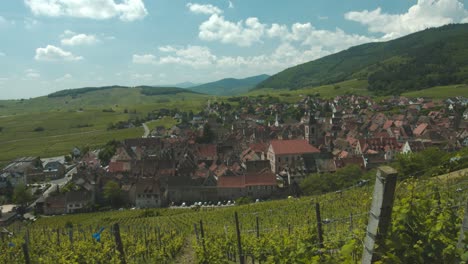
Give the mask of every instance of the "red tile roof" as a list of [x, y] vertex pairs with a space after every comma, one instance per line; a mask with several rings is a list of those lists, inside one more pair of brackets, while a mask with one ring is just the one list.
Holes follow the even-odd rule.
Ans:
[[198, 147], [199, 156], [202, 158], [214, 158], [217, 154], [217, 145], [215, 144], [199, 144]]
[[271, 145], [276, 156], [277, 155], [299, 154], [314, 153], [319, 153], [320, 151], [315, 147], [309, 144], [307, 140], [272, 140]]
[[421, 124], [414, 129], [413, 134], [417, 136], [423, 135], [421, 134], [424, 132], [428, 125], [427, 123], [423, 123]]

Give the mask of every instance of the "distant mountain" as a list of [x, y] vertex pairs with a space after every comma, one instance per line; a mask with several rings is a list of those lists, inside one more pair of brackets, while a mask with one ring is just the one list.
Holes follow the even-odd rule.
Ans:
[[236, 95], [248, 92], [252, 88], [269, 77], [269, 75], [264, 74], [255, 76], [242, 79], [228, 78], [223, 79], [218, 81], [208, 83], [192, 87], [190, 87], [190, 90], [197, 92], [208, 94], [217, 95]]
[[200, 85], [199, 83], [187, 82], [181, 82], [183, 83], [178, 83], [174, 85], [175, 87], [186, 88], [194, 87], [195, 86]]
[[344, 51], [293, 67], [274, 75], [257, 85], [256, 89], [266, 88], [281, 89], [296, 89], [336, 83], [352, 79], [367, 80], [369, 90], [376, 94], [398, 94], [406, 91], [419, 90], [430, 87], [454, 84], [468, 83], [468, 24], [453, 24], [442, 27], [427, 29], [404, 37], [386, 42], [370, 43], [352, 47]]

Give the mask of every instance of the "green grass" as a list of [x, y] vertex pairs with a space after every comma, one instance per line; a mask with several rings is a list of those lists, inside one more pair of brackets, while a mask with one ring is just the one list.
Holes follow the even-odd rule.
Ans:
[[172, 127], [177, 124], [178, 124], [178, 121], [171, 117], [166, 116], [162, 118], [157, 120], [151, 121], [146, 123], [149, 129], [152, 130], [159, 126], [163, 126], [167, 129], [171, 128]]
[[[69, 96], [52, 98], [40, 97], [27, 100], [10, 100], [0, 101], [0, 126], [2, 130], [0, 134], [0, 165], [21, 156], [35, 156], [48, 157], [68, 154], [74, 146], [83, 146], [98, 147], [113, 139], [120, 140], [126, 138], [141, 137], [143, 133], [143, 127], [128, 129], [107, 131], [108, 124], [127, 120], [134, 117], [144, 117], [150, 112], [164, 108], [169, 109], [178, 109], [182, 111], [200, 111], [210, 97], [205, 95], [189, 93], [182, 93], [175, 95], [164, 95], [148, 96], [142, 95], [138, 89], [128, 88], [130, 89], [116, 89], [92, 92], [80, 95], [74, 99]], [[160, 120], [150, 123], [150, 128], [162, 125], [170, 127], [177, 123], [171, 117], [166, 117]], [[44, 128], [43, 132], [33, 132], [38, 127]], [[102, 109], [111, 109], [115, 112], [103, 112]], [[124, 113], [126, 109], [128, 113]]]
[[246, 94], [247, 96], [251, 96], [268, 95], [277, 97], [288, 102], [295, 102], [305, 95], [312, 95], [320, 94], [320, 98], [332, 98], [339, 95], [350, 94], [366, 95], [370, 95], [370, 93], [367, 89], [367, 80], [350, 80], [330, 85], [326, 85], [314, 87], [308, 87], [301, 89], [295, 90], [279, 89], [274, 89], [266, 88], [258, 90], [254, 90]]
[[461, 85], [439, 86], [427, 89], [416, 91], [403, 93], [402, 96], [409, 97], [428, 97], [440, 99], [451, 97], [460, 96], [468, 97], [468, 85], [466, 84], [459, 84]]

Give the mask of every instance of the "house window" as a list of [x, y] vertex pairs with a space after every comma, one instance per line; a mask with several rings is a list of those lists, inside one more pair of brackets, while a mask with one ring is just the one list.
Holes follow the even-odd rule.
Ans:
[[278, 162], [281, 162], [281, 158], [279, 156], [278, 158]]
[[288, 162], [288, 157], [287, 158], [286, 156], [285, 161]]
[[80, 204], [75, 204], [75, 207], [80, 207]]

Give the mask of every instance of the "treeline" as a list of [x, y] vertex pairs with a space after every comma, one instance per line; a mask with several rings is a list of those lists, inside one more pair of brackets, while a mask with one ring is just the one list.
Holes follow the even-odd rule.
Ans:
[[468, 24], [454, 24], [436, 28], [427, 29], [401, 38], [386, 42], [370, 43], [357, 46], [348, 49], [325, 57], [290, 68], [272, 76], [259, 84], [255, 88], [296, 89], [331, 84], [353, 79], [369, 80], [369, 90], [381, 95], [399, 94], [406, 91], [422, 89], [435, 86], [453, 84], [468, 83], [468, 41]]
[[95, 87], [87, 87], [83, 88], [69, 89], [55, 92], [48, 95], [49, 98], [60, 97], [64, 97], [69, 96], [73, 97], [73, 98], [83, 94], [91, 92], [98, 91], [113, 89], [120, 88], [124, 89], [129, 87], [127, 87], [114, 85], [115, 86]]
[[[465, 69], [468, 65], [468, 50], [448, 42], [440, 41], [420, 48], [415, 50], [409, 50], [407, 55], [410, 59], [401, 64], [386, 64], [378, 63], [373, 66], [378, 69], [368, 75], [369, 90], [382, 95], [387, 95], [391, 94], [396, 95], [400, 94], [406, 91], [419, 90], [436, 86], [441, 86], [453, 84], [468, 83], [468, 73]], [[457, 54], [456, 50], [463, 51], [459, 56], [464, 56], [467, 60], [456, 60], [453, 56]], [[467, 41], [459, 41], [459, 45], [464, 45], [468, 46], [468, 38]]]
[[141, 94], [148, 96], [163, 95], [169, 95], [181, 93], [196, 93], [196, 92], [186, 89], [174, 87], [156, 87], [146, 86], [142, 86], [141, 89]]

